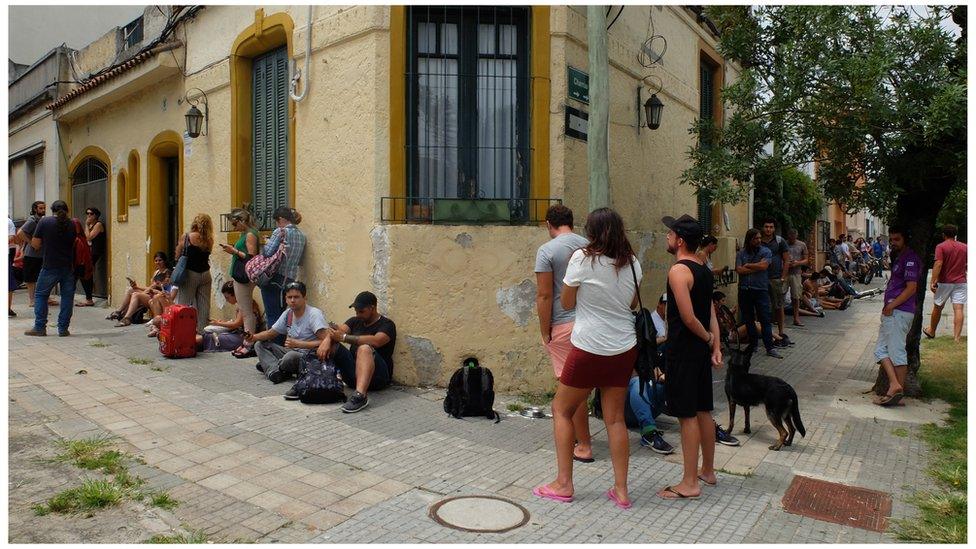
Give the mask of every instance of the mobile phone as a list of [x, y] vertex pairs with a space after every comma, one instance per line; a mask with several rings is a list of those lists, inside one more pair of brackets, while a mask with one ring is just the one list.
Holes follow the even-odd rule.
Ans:
[[135, 286], [136, 284], [134, 280], [127, 276], [126, 277], [127, 280], [131, 286]]

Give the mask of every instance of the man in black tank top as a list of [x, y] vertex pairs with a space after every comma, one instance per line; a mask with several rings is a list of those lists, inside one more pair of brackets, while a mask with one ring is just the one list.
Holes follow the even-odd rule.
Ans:
[[[700, 480], [712, 485], [716, 482], [714, 469], [715, 427], [711, 414], [713, 408], [711, 367], [719, 369], [722, 365], [718, 324], [711, 302], [713, 287], [713, 274], [695, 253], [704, 235], [697, 221], [687, 214], [677, 219], [666, 217], [661, 220], [670, 229], [667, 236], [668, 251], [676, 256], [677, 262], [669, 269], [667, 287], [668, 303], [667, 316], [666, 379], [665, 392], [667, 406], [672, 415], [679, 419], [683, 458], [683, 477], [679, 484], [667, 487], [657, 493], [663, 499], [697, 498], [701, 493]], [[702, 454], [702, 468], [698, 469], [699, 446]]]

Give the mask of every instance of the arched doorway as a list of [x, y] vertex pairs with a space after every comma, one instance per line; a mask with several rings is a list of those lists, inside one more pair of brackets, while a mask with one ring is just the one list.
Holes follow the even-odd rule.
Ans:
[[182, 137], [174, 131], [166, 130], [157, 135], [148, 146], [147, 163], [148, 184], [147, 189], [147, 238], [149, 245], [146, 261], [147, 274], [153, 271], [152, 257], [158, 251], [164, 251], [175, 262], [172, 256], [180, 234], [184, 230], [182, 218], [183, 152], [184, 148]]
[[[97, 208], [100, 212], [100, 218], [107, 234], [103, 242], [107, 243], [109, 226], [108, 175], [108, 169], [105, 164], [93, 157], [87, 157], [72, 171], [71, 206], [71, 215], [81, 220], [85, 224], [86, 217], [85, 213], [87, 208]], [[95, 296], [104, 298], [108, 296], [108, 245], [104, 244], [104, 252], [94, 267], [94, 288], [93, 292]]]

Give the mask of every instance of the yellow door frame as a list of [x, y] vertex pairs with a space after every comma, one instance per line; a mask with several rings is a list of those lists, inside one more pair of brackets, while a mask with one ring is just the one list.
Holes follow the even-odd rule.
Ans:
[[[182, 136], [173, 130], [165, 130], [154, 136], [147, 149], [147, 177], [146, 236], [150, 245], [146, 253], [146, 277], [153, 272], [153, 257], [155, 253], [152, 243], [164, 241], [166, 237], [165, 233], [170, 223], [176, 222], [183, 229], [184, 173], [184, 149]], [[165, 212], [166, 189], [164, 178], [164, 167], [162, 158], [178, 157], [178, 183], [177, 220], [164, 220], [162, 211]], [[173, 250], [165, 250], [168, 255]]]

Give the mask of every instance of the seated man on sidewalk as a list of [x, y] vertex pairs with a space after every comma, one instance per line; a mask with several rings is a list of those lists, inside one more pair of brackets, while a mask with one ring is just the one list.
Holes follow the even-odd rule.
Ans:
[[630, 379], [628, 390], [628, 397], [625, 403], [625, 420], [627, 427], [639, 429], [641, 435], [640, 444], [659, 454], [670, 454], [674, 452], [673, 446], [664, 440], [656, 425], [655, 418], [663, 411], [665, 399], [665, 388], [660, 370], [655, 369], [654, 374], [658, 381], [654, 384], [645, 384], [643, 397], [639, 394], [640, 382], [636, 375]]
[[[294, 281], [286, 284], [283, 289], [287, 307], [271, 328], [256, 334], [244, 333], [244, 340], [251, 345], [257, 342], [255, 348], [259, 361], [256, 368], [265, 374], [271, 382], [277, 384], [299, 373], [304, 355], [315, 350], [323, 343], [328, 345], [330, 330], [324, 314], [320, 309], [307, 305], [305, 284]], [[284, 346], [276, 344], [271, 341], [280, 335], [286, 335]]]
[[[343, 413], [356, 413], [368, 405], [367, 394], [369, 390], [379, 390], [389, 385], [392, 379], [393, 363], [393, 356], [396, 340], [396, 327], [394, 322], [378, 312], [376, 296], [372, 292], [365, 291], [358, 294], [350, 307], [357, 313], [340, 326], [333, 326], [329, 333], [330, 337], [319, 345], [317, 354], [321, 360], [333, 356], [338, 371], [344, 383], [356, 391], [342, 407]], [[349, 349], [338, 343], [348, 343]]]

